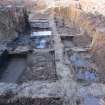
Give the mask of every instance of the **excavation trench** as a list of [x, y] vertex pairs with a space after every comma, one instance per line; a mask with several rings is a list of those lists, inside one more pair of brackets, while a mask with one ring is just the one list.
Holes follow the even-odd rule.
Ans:
[[[6, 94], [1, 96], [0, 97], [0, 105], [28, 105], [26, 104], [33, 105], [65, 105], [74, 102], [74, 104], [72, 105], [99, 105], [99, 101], [100, 101], [99, 97], [91, 96], [86, 96], [83, 94], [88, 94], [90, 90], [89, 90], [87, 86], [91, 83], [100, 82], [100, 78], [98, 74], [98, 68], [93, 60], [92, 56], [87, 49], [90, 47], [90, 44], [92, 40], [90, 37], [89, 33], [87, 32], [83, 29], [83, 30], [77, 25], [74, 22], [68, 21], [71, 22], [70, 24], [66, 23], [66, 20], [55, 16], [53, 19], [56, 19], [51, 23], [52, 29], [56, 32], [52, 32], [51, 28], [49, 26], [49, 21], [51, 21], [46, 18], [47, 19], [30, 20], [31, 31], [29, 35], [20, 35], [14, 40], [7, 44], [8, 51], [4, 51], [2, 55], [1, 53], [0, 60], [0, 82], [9, 83], [16, 83], [17, 87], [15, 87], [16, 91], [16, 95], [14, 92], [12, 97], [11, 95], [12, 95], [11, 91], [13, 91], [11, 88], [6, 90], [4, 94]], [[26, 96], [31, 97], [33, 96], [35, 98], [25, 98], [27, 97], [20, 98], [16, 98], [19, 96]], [[84, 91], [87, 87], [88, 92], [84, 92]], [[63, 95], [65, 99], [60, 98]], [[58, 76], [61, 77], [59, 81]], [[78, 100], [78, 95], [82, 95], [80, 96]], [[53, 36], [53, 33], [55, 33], [55, 36]], [[60, 93], [61, 90], [63, 94]], [[37, 98], [39, 97], [37, 96], [41, 97], [43, 98]], [[56, 65], [57, 63], [57, 67], [56, 69]], [[77, 93], [82, 92], [79, 94]], [[57, 73], [56, 71], [57, 68]], [[82, 86], [80, 85], [83, 84]]]
[[48, 52], [44, 51], [46, 52], [41, 51], [43, 52], [34, 52], [33, 54], [29, 54], [27, 60], [27, 65], [28, 65], [25, 71], [21, 77], [20, 77], [19, 81], [21, 82], [25, 81], [23, 82], [31, 81], [36, 81], [34, 80], [42, 81], [40, 80], [45, 81], [45, 80], [52, 81], [56, 81], [57, 79], [56, 68], [54, 55], [54, 51]]
[[38, 80], [40, 81], [41, 80], [45, 81], [44, 80], [56, 81], [57, 79], [56, 69], [55, 60], [55, 52], [53, 51], [48, 51], [44, 50], [46, 51], [37, 51], [26, 54], [25, 53], [15, 54], [8, 54], [7, 57], [8, 58], [3, 61], [8, 63], [2, 67], [2, 72], [0, 80], [2, 82], [12, 83], [17, 82], [15, 83], [19, 82], [19, 83]]
[[17, 54], [15, 55], [8, 55], [8, 59], [4, 59], [6, 60], [3, 62], [7, 61], [7, 63], [2, 71], [3, 71], [2, 75], [1, 76], [0, 82], [14, 83], [17, 82], [17, 81], [20, 76], [24, 71], [26, 68], [26, 55], [22, 54], [23, 55], [19, 54], [20, 55]]
[[55, 52], [53, 49], [53, 42], [52, 35], [51, 31], [42, 31], [40, 34], [40, 30], [38, 35], [38, 32], [35, 32], [34, 35], [26, 36], [21, 36], [12, 41], [13, 42], [8, 43], [8, 47], [9, 51], [6, 56], [6, 54], [4, 54], [6, 57], [3, 57], [1, 60], [2, 63], [2, 60], [6, 60], [3, 62], [7, 61], [7, 66], [5, 63], [2, 72], [0, 81], [2, 82], [13, 83], [13, 82], [17, 83], [21, 83], [31, 81], [41, 81], [39, 80], [47, 81], [45, 80], [51, 81], [55, 81], [58, 79], [57, 77], [55, 61]]
[[[75, 80], [81, 83], [86, 83], [97, 82], [95, 81], [99, 82], [98, 70], [98, 69], [93, 60], [92, 55], [88, 52], [86, 48], [82, 46], [80, 48], [79, 46], [79, 42], [78, 45], [75, 43], [75, 36], [62, 36], [61, 39], [64, 46], [64, 60], [66, 61], [65, 63], [69, 65], [72, 65], [73, 69], [72, 72], [74, 76], [73, 75], [74, 80]], [[86, 44], [85, 42], [84, 44]]]

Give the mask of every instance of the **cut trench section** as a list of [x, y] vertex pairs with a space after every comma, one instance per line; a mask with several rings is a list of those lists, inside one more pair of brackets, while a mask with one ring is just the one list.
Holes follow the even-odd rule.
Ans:
[[11, 83], [17, 82], [17, 81], [20, 76], [24, 71], [26, 68], [26, 55], [21, 55], [15, 54], [17, 55], [8, 55], [8, 62], [5, 68], [2, 70], [3, 72], [0, 79], [0, 82], [5, 82], [10, 83], [13, 82]]
[[45, 81], [46, 80], [50, 81], [54, 81], [58, 80], [57, 73], [56, 73], [55, 56], [55, 52], [53, 51], [49, 51], [45, 52], [43, 51], [41, 52], [40, 51], [36, 52], [27, 54], [14, 54], [8, 55], [8, 59], [5, 60], [8, 60], [7, 64], [5, 68], [3, 68], [0, 80], [0, 82], [13, 83], [21, 83], [31, 81], [37, 81], [35, 80], [39, 81], [41, 80]]
[[53, 51], [49, 51], [51, 52], [36, 52], [32, 54], [29, 54], [27, 59], [28, 65], [27, 69], [25, 71], [21, 76], [19, 79], [20, 84], [21, 82], [34, 81], [36, 80], [41, 81], [39, 80], [46, 81], [44, 80], [52, 81], [56, 81], [58, 79], [56, 71], [55, 58], [55, 52]]
[[73, 76], [74, 74], [74, 79], [81, 83], [87, 83], [96, 82], [100, 79], [99, 78], [97, 75], [97, 69], [98, 69], [95, 65], [95, 64], [92, 60], [92, 55], [87, 51], [86, 46], [87, 44], [83, 42], [85, 41], [78, 41], [80, 42], [77, 41], [79, 46], [80, 43], [81, 47], [76, 45], [78, 44], [76, 43], [75, 43], [76, 38], [80, 38], [79, 37], [82, 39], [82, 37], [81, 36], [76, 37], [72, 36], [62, 36], [61, 39], [64, 46], [64, 59], [66, 62], [66, 64], [71, 65], [72, 65], [73, 71], [72, 69]]

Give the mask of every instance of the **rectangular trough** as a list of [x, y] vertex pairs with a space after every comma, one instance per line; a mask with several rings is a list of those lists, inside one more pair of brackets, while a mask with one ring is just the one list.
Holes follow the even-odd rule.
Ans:
[[8, 62], [3, 69], [3, 72], [0, 79], [0, 82], [13, 83], [17, 82], [20, 76], [24, 71], [26, 68], [26, 55], [17, 54], [15, 55], [8, 55]]
[[56, 68], [55, 61], [55, 55], [54, 51], [46, 52], [42, 52], [38, 51], [40, 52], [34, 52], [33, 54], [29, 54], [28, 57], [28, 61], [27, 68], [23, 74], [20, 78], [19, 80], [20, 82], [33, 81], [38, 80], [38, 81], [42, 80], [43, 81], [47, 80], [49, 81], [53, 81], [57, 80]]

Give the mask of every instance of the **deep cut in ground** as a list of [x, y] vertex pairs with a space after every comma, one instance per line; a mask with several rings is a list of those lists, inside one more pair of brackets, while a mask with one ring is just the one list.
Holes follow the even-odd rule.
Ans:
[[[78, 38], [81, 39], [82, 39], [82, 36], [74, 37], [76, 36], [62, 36], [61, 38], [64, 48], [64, 60], [66, 61], [65, 63], [69, 65], [72, 65], [73, 69], [72, 72], [74, 76], [73, 75], [74, 79], [75, 80], [76, 80], [81, 83], [85, 83], [98, 82], [102, 82], [101, 78], [103, 78], [102, 75], [99, 75], [98, 70], [98, 68], [93, 59], [93, 58], [92, 54], [87, 51], [83, 46], [88, 47], [86, 46], [90, 44], [89, 43], [87, 44], [86, 45], [87, 42], [81, 44], [82, 41], [77, 42], [79, 41], [76, 41], [75, 41], [77, 37], [77, 40], [79, 39]], [[80, 43], [80, 45], [82, 46], [78, 47]], [[74, 43], [76, 42], [79, 44]]]
[[0, 79], [0, 82], [13, 83], [17, 82], [19, 78], [26, 68], [26, 55], [17, 54], [15, 55], [8, 55], [8, 59], [4, 59], [8, 62], [7, 65], [4, 66], [6, 66], [3, 70], [3, 72]]
[[56, 67], [55, 62], [54, 51], [50, 51], [52, 52], [34, 52], [33, 54], [29, 54], [28, 57], [28, 64], [27, 68], [23, 74], [20, 78], [19, 81], [22, 82], [30, 81], [39, 80], [39, 81], [42, 80], [55, 80], [53, 81], [57, 80]]

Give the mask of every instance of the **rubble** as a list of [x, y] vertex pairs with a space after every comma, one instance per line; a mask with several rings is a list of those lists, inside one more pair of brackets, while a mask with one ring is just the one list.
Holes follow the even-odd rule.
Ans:
[[75, 73], [76, 77], [74, 77], [78, 79], [76, 80], [83, 80], [92, 81], [96, 81], [97, 80], [96, 77], [97, 79], [96, 74], [96, 70], [93, 70], [95, 69], [90, 66], [91, 65], [90, 62], [85, 59], [80, 57], [79, 54], [74, 53], [71, 57], [70, 59], [72, 64], [74, 65]]
[[95, 82], [97, 81], [98, 83], [99, 79], [99, 78], [97, 74], [98, 74], [98, 67], [96, 67], [96, 65], [92, 60], [92, 55], [88, 52], [88, 48], [86, 45], [84, 49], [84, 46], [77, 47], [79, 46], [77, 45], [76, 45], [74, 41], [75, 40], [74, 38], [76, 37], [72, 36], [64, 36], [62, 37], [61, 35], [61, 39], [64, 46], [64, 57], [67, 57], [63, 59], [69, 63], [66, 64], [72, 65], [73, 69], [72, 71], [74, 76], [73, 76], [75, 80], [77, 80], [79, 82], [91, 83], [92, 81]]
[[[1, 76], [0, 75], [1, 79], [0, 77], [0, 82], [15, 83], [18, 79], [22, 73], [25, 69], [26, 65], [25, 57], [22, 55], [23, 56], [19, 55], [16, 55], [10, 56], [8, 53], [7, 56], [4, 60], [5, 60], [4, 63], [6, 62], [6, 64], [1, 66], [3, 66], [2, 72], [3, 72]], [[16, 74], [16, 75], [13, 74], [17, 73]], [[3, 60], [2, 61], [3, 63]]]

